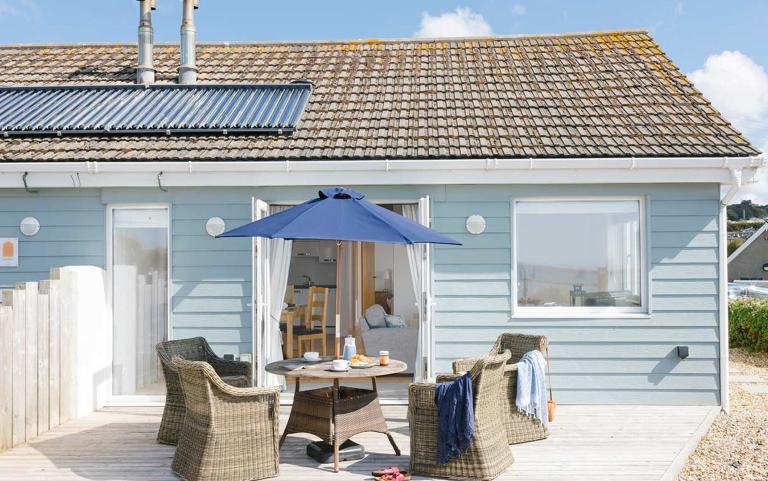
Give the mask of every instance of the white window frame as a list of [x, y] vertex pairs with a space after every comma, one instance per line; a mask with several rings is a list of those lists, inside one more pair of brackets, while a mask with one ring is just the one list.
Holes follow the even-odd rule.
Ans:
[[[511, 252], [511, 318], [650, 318], [650, 284], [648, 280], [648, 232], [647, 227], [648, 223], [646, 203], [647, 199], [642, 196], [569, 196], [565, 197], [553, 196], [523, 196], [510, 198], [510, 230]], [[639, 235], [640, 239], [639, 252], [641, 296], [641, 307], [594, 307], [572, 306], [548, 307], [518, 306], [517, 257], [517, 244], [516, 240], [517, 224], [517, 202], [568, 202], [570, 201], [590, 201], [594, 202], [629, 201], [637, 201], [639, 205]]]
[[112, 390], [112, 369], [114, 361], [113, 344], [114, 327], [113, 322], [113, 250], [114, 246], [113, 237], [113, 216], [115, 210], [134, 209], [165, 209], [167, 213], [168, 224], [167, 243], [168, 248], [167, 257], [168, 289], [166, 302], [167, 310], [166, 315], [167, 319], [166, 330], [168, 340], [172, 340], [172, 300], [173, 296], [172, 275], [172, 229], [173, 221], [171, 203], [111, 203], [106, 206], [106, 230], [107, 248], [106, 257], [107, 297], [109, 324], [109, 338], [108, 342], [110, 363], [108, 380], [109, 386], [109, 394], [106, 400], [106, 406], [147, 406], [162, 405], [165, 401], [166, 395], [115, 395]]

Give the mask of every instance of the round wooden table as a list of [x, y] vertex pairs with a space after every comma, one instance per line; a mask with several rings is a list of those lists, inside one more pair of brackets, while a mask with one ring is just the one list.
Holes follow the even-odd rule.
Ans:
[[[295, 393], [292, 407], [288, 422], [280, 440], [280, 447], [288, 434], [299, 433], [310, 433], [320, 438], [333, 447], [334, 471], [339, 472], [339, 446], [354, 435], [364, 432], [378, 432], [387, 435], [396, 455], [400, 456], [400, 451], [389, 431], [378, 398], [376, 377], [400, 373], [408, 367], [403, 361], [393, 360], [386, 366], [375, 365], [369, 368], [352, 368], [343, 372], [331, 371], [331, 360], [325, 357], [321, 362], [313, 363], [306, 362], [301, 359], [292, 359], [271, 363], [266, 366], [266, 371], [276, 375], [295, 378]], [[317, 381], [331, 381], [333, 385], [329, 387], [300, 391], [300, 384], [302, 379]], [[364, 389], [345, 386], [340, 386], [340, 381], [370, 378], [372, 383], [372, 389]]]

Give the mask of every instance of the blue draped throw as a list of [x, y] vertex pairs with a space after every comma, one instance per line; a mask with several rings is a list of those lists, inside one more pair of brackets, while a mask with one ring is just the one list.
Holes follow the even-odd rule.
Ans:
[[435, 391], [435, 403], [437, 407], [439, 423], [438, 436], [438, 463], [444, 464], [466, 452], [471, 445], [475, 428], [473, 405], [473, 394], [472, 381], [469, 371], [456, 380], [438, 384]]

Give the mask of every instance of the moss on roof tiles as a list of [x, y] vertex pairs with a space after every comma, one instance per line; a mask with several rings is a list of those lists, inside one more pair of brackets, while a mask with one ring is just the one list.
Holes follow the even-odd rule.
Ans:
[[[710, 105], [644, 30], [453, 39], [365, 39], [349, 41], [229, 43], [202, 43], [197, 47], [200, 83], [280, 83], [302, 78], [314, 81], [316, 87], [299, 129], [289, 138], [277, 139], [241, 135], [221, 144], [219, 137], [197, 137], [191, 150], [189, 137], [145, 137], [126, 139], [107, 137], [40, 139], [30, 144], [18, 139], [0, 140], [0, 160], [11, 161], [102, 159], [133, 160], [140, 151], [142, 160], [175, 160], [183, 155], [203, 160], [236, 159], [399, 158], [681, 156], [745, 156], [759, 153]], [[133, 83], [135, 76], [135, 44], [87, 44], [75, 45], [0, 46], [0, 85]], [[177, 44], [159, 44], [155, 50], [158, 83], [171, 83], [176, 80], [179, 54]]]

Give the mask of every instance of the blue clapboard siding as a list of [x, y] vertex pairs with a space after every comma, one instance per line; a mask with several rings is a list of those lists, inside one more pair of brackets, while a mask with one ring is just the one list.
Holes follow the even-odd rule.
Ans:
[[177, 338], [204, 336], [219, 354], [252, 353], [251, 306], [251, 239], [214, 239], [205, 232], [205, 223], [209, 217], [218, 216], [224, 219], [229, 228], [251, 221], [251, 194], [242, 191], [237, 194], [227, 194], [224, 189], [217, 195], [214, 189], [200, 189], [195, 196], [187, 191], [173, 191], [172, 216], [172, 337]]
[[[0, 194], [0, 237], [17, 237], [19, 241], [19, 264], [18, 268], [0, 267], [0, 288], [11, 287], [17, 282], [47, 279], [51, 268], [72, 265], [94, 265], [103, 268], [105, 263], [105, 220], [104, 207], [101, 202], [99, 190], [48, 189], [32, 195], [21, 189], [1, 189]], [[41, 228], [37, 235], [28, 238], [19, 231], [20, 221], [30, 215], [40, 220]]]
[[[432, 198], [433, 227], [464, 242], [462, 247], [437, 246], [433, 250], [436, 372], [448, 370], [452, 359], [484, 354], [500, 332], [510, 331], [545, 334], [550, 338], [555, 395], [560, 403], [715, 404], [719, 403], [718, 282], [718, 185], [689, 185], [535, 186], [353, 186], [375, 201], [413, 201], [427, 194]], [[0, 269], [0, 285], [46, 278], [50, 267], [77, 264], [105, 265], [105, 205], [113, 203], [163, 202], [171, 206], [172, 237], [171, 250], [172, 338], [205, 335], [219, 354], [251, 352], [251, 256], [249, 239], [213, 239], [204, 232], [205, 221], [212, 216], [222, 216], [230, 227], [250, 221], [252, 196], [274, 203], [299, 201], [316, 195], [317, 187], [263, 187], [255, 188], [179, 188], [163, 192], [157, 189], [47, 190], [31, 195], [19, 190], [0, 191], [0, 235], [21, 238], [21, 266], [17, 269]], [[651, 315], [625, 318], [511, 318], [511, 278], [510, 199], [517, 196], [629, 195], [647, 198], [648, 257]], [[18, 231], [19, 220], [31, 214], [39, 218], [43, 227], [37, 237], [25, 238]], [[477, 237], [465, 233], [466, 216], [481, 213], [487, 220], [487, 232]], [[674, 347], [682, 344], [690, 346], [690, 357], [682, 362], [675, 357]]]
[[[663, 185], [653, 186], [617, 185], [608, 186], [446, 186], [443, 200], [433, 202], [434, 226], [446, 234], [454, 235], [465, 244], [461, 247], [438, 247], [434, 248], [435, 346], [437, 372], [449, 370], [451, 361], [458, 357], [483, 355], [499, 333], [511, 331], [546, 335], [550, 339], [555, 397], [562, 403], [719, 404], [718, 243], [719, 188], [715, 185]], [[651, 314], [645, 317], [560, 319], [511, 317], [511, 278], [510, 200], [515, 197], [534, 196], [574, 196], [630, 195], [646, 197], [648, 223], [647, 230]], [[488, 230], [480, 236], [467, 235], [464, 224], [466, 216], [479, 213], [487, 219]], [[679, 361], [674, 352], [676, 345], [690, 345], [690, 358]]]

